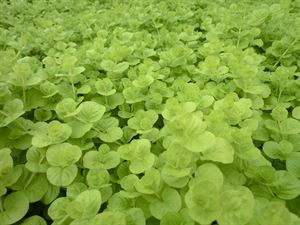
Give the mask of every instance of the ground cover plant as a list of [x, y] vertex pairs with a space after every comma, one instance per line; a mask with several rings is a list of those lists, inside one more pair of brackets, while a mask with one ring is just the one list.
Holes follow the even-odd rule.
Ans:
[[1, 0], [0, 5], [0, 225], [174, 225], [300, 225], [300, 100], [300, 0], [294, 0], [150, 0], [9, 0]]

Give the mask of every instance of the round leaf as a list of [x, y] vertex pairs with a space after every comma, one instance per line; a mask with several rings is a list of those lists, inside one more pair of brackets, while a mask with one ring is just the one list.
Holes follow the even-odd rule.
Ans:
[[274, 183], [273, 183], [271, 188], [274, 193], [280, 198], [286, 200], [292, 199], [296, 197], [300, 194], [300, 181], [294, 175], [289, 172], [281, 170], [280, 170], [276, 172], [275, 179]]
[[241, 186], [233, 189], [230, 189], [223, 192], [221, 196], [222, 213], [221, 214], [217, 220], [220, 225], [225, 225], [229, 224], [234, 225], [243, 225], [248, 223], [252, 217], [253, 216], [254, 204], [254, 200], [253, 195], [249, 189], [245, 187]]
[[77, 168], [75, 165], [70, 165], [70, 166], [62, 168], [60, 167], [50, 167], [47, 171], [47, 178], [51, 184], [58, 186], [67, 186], [71, 184], [74, 180], [77, 174], [78, 169]]
[[104, 106], [92, 101], [87, 101], [82, 103], [81, 103], [78, 108], [77, 108], [75, 113], [77, 118], [80, 119], [81, 122], [88, 123], [95, 123], [99, 121], [102, 117], [106, 110]]
[[21, 223], [21, 225], [47, 225], [46, 221], [41, 217], [39, 216], [32, 216], [28, 218]]
[[70, 126], [66, 124], [64, 124], [54, 120], [55, 121], [51, 121], [48, 126], [48, 136], [50, 139], [52, 144], [55, 144], [63, 142], [69, 138], [71, 136], [72, 130]]
[[150, 209], [151, 213], [155, 218], [160, 219], [167, 213], [170, 212], [178, 212], [181, 208], [181, 197], [178, 192], [174, 189], [170, 188], [165, 188], [162, 193], [161, 198], [161, 200], [154, 200], [150, 205]]
[[76, 199], [69, 204], [66, 210], [69, 216], [75, 219], [86, 219], [91, 218], [96, 215], [100, 208], [101, 204], [101, 193], [97, 190], [86, 190], [78, 195]]
[[48, 162], [53, 166], [59, 166], [63, 167], [71, 165], [76, 162], [80, 159], [82, 153], [80, 148], [76, 145], [74, 145], [67, 143], [63, 143], [61, 144], [53, 145], [49, 147], [46, 153], [46, 157]]
[[18, 221], [24, 217], [27, 212], [29, 208], [29, 202], [24, 192], [21, 192], [17, 191], [19, 192], [14, 192], [6, 196], [3, 201], [3, 207], [4, 211], [0, 212], [0, 221], [1, 225], [8, 225], [16, 223]]
[[94, 169], [89, 171], [86, 177], [87, 184], [90, 186], [88, 187], [100, 189], [102, 186], [108, 184], [110, 180], [110, 175], [107, 170], [103, 169]]
[[289, 172], [298, 178], [300, 178], [300, 152], [294, 152], [290, 154], [286, 161], [286, 167]]

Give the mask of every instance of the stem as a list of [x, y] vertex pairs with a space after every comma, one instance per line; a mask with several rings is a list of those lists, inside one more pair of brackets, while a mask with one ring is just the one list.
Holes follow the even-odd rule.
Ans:
[[17, 53], [14, 59], [15, 61], [17, 59], [25, 48], [25, 46], [23, 46]]
[[76, 97], [75, 86], [74, 88], [74, 83], [75, 82], [71, 81], [72, 88], [74, 96], [75, 97]]
[[286, 49], [275, 63], [273, 66], [274, 69], [278, 64], [279, 64], [283, 57], [287, 54], [289, 50], [298, 40], [299, 39], [297, 39], [293, 41], [290, 46]]
[[31, 174], [24, 187], [25, 190], [27, 187], [32, 181], [36, 174], [37, 173], [31, 173]]
[[155, 193], [155, 195], [160, 201], [161, 199], [161, 198], [159, 194], [157, 193]]
[[156, 25], [156, 23], [154, 19], [152, 18], [151, 17], [152, 23], [153, 23], [157, 33], [159, 44], [161, 41], [159, 40], [161, 40], [160, 36], [161, 36], [159, 31]]
[[114, 142], [120, 146], [124, 145], [119, 141], [116, 141]]
[[278, 94], [277, 102], [280, 103], [281, 96], [283, 91], [283, 89], [280, 89], [279, 93]]
[[41, 164], [45, 158], [45, 156], [42, 156], [40, 160], [39, 159], [39, 164]]
[[269, 186], [267, 186], [267, 188], [270, 193], [274, 198], [275, 196], [273, 192]]
[[[280, 136], [282, 139], [283, 140], [284, 139], [284, 135], [281, 133], [282, 129], [281, 126], [281, 122], [277, 121], [277, 124], [280, 132]], [[283, 89], [280, 89], [279, 93], [278, 94], [277, 102], [280, 103], [280, 99], [283, 91]]]
[[239, 27], [238, 33], [238, 37], [236, 46], [238, 49], [240, 42], [241, 28], [240, 29]]
[[58, 224], [64, 224], [64, 222], [70, 217], [67, 215], [61, 219]]
[[26, 108], [26, 90], [25, 79], [23, 75], [22, 76], [22, 90], [23, 100], [24, 108]]
[[22, 86], [23, 99], [24, 107], [25, 109], [26, 107], [26, 87], [24, 86]]
[[8, 114], [2, 111], [0, 111], [1, 114], [5, 116], [10, 116]]
[[72, 88], [73, 96], [74, 94], [74, 99], [76, 99], [76, 93], [74, 83], [72, 78], [70, 76], [69, 80], [71, 84]]
[[94, 127], [92, 127], [92, 131], [93, 130], [99, 133], [102, 133], [100, 130]]
[[71, 69], [69, 69], [68, 77], [71, 84], [73, 93], [74, 95], [74, 99], [76, 99], [76, 95], [74, 83], [71, 71]]
[[277, 121], [277, 124], [279, 128], [280, 134], [281, 139], [284, 140], [285, 139], [284, 134], [282, 134], [281, 130], [282, 132], [281, 122]]

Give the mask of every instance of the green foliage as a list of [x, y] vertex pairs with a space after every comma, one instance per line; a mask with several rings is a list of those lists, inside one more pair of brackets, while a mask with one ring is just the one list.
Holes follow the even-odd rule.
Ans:
[[155, 159], [154, 155], [150, 152], [151, 148], [151, 144], [149, 140], [145, 139], [140, 139], [138, 140], [134, 140], [129, 144], [121, 146], [118, 148], [118, 152], [121, 158], [130, 162], [129, 169], [132, 173], [137, 174], [141, 173], [151, 168], [154, 163]]
[[112, 0], [71, 0], [67, 1], [55, 0], [2, 0], [0, 4], [0, 225], [200, 225], [300, 225], [300, 219], [300, 81], [300, 50], [299, 0], [264, 0], [260, 1], [208, 0]]

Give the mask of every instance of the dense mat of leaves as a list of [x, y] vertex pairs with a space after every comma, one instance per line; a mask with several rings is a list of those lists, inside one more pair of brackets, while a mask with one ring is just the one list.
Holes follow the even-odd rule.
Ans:
[[117, 1], [83, 0], [1, 0], [0, 5], [0, 225], [20, 224], [25, 225], [190, 225], [300, 225], [300, 220], [300, 59], [300, 0], [243, 0], [121, 0]]

